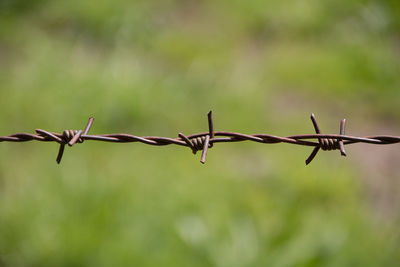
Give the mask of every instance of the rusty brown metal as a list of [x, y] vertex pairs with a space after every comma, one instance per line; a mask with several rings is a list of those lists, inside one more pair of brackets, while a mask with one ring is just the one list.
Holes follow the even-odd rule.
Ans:
[[[33, 141], [56, 142], [60, 144], [56, 162], [60, 163], [64, 153], [65, 145], [72, 146], [77, 143], [82, 143], [87, 140], [93, 140], [107, 142], [124, 143], [139, 142], [150, 145], [160, 146], [171, 145], [171, 144], [188, 147], [192, 150], [194, 155], [197, 151], [202, 150], [201, 163], [205, 163], [208, 150], [217, 143], [250, 141], [267, 144], [286, 143], [298, 145], [315, 147], [306, 161], [307, 166], [313, 160], [321, 148], [324, 151], [339, 150], [342, 156], [346, 156], [345, 145], [360, 143], [365, 143], [378, 145], [382, 145], [400, 143], [400, 137], [387, 135], [359, 137], [345, 135], [345, 129], [346, 119], [341, 120], [339, 134], [322, 134], [314, 114], [310, 115], [316, 134], [295, 135], [283, 137], [266, 134], [253, 134], [251, 135], [239, 133], [222, 131], [214, 131], [214, 127], [212, 115], [212, 110], [207, 114], [209, 131], [186, 136], [182, 133], [178, 133], [178, 138], [174, 138], [153, 136], [145, 136], [141, 137], [129, 134], [113, 134], [91, 135], [88, 134], [94, 122], [94, 118], [90, 118], [84, 130], [66, 130], [61, 134], [38, 129], [36, 130], [36, 134], [24, 133], [19, 133], [7, 136], [0, 136], [0, 142], [20, 142]], [[309, 141], [313, 139], [317, 141]]]

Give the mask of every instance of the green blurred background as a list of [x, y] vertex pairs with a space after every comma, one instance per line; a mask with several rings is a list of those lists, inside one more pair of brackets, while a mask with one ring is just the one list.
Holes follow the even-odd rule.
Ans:
[[[207, 130], [206, 112], [213, 110], [216, 130], [285, 135], [312, 133], [313, 129], [309, 116], [312, 111], [317, 114], [323, 133], [338, 133], [341, 118], [348, 118], [347, 133], [353, 135], [400, 134], [400, 1], [338, 0], [273, 1], [205, 0], [200, 1], [156, 0], [46, 1], [0, 0], [0, 136], [22, 131], [33, 132], [36, 127], [57, 132], [83, 128], [89, 116], [96, 118], [91, 134], [120, 132], [176, 137], [179, 131], [188, 134]], [[193, 156], [188, 148], [174, 146], [154, 147], [136, 143], [124, 144], [89, 142], [67, 149], [61, 166], [55, 163], [58, 146], [53, 143], [0, 143], [0, 266], [352, 266], [400, 266], [400, 207], [399, 146], [352, 145], [347, 147], [348, 158], [340, 157], [339, 151], [320, 153], [310, 167], [303, 164], [312, 148], [284, 144], [266, 145], [247, 143], [216, 144], [209, 152], [206, 165], [199, 164], [199, 155]]]

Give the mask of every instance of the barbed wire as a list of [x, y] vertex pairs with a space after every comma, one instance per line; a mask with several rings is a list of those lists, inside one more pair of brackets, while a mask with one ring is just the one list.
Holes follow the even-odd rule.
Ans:
[[345, 135], [345, 129], [346, 119], [341, 120], [339, 134], [322, 134], [314, 114], [311, 114], [311, 118], [316, 134], [295, 135], [283, 137], [267, 134], [251, 134], [253, 135], [223, 131], [214, 131], [212, 115], [212, 110], [208, 114], [208, 125], [209, 131], [190, 135], [178, 134], [178, 138], [174, 138], [154, 136], [143, 136], [141, 137], [125, 133], [112, 134], [90, 135], [88, 134], [94, 122], [94, 118], [90, 118], [84, 130], [66, 130], [61, 134], [39, 129], [36, 130], [36, 134], [24, 133], [19, 133], [7, 136], [0, 136], [0, 142], [25, 142], [34, 140], [48, 142], [50, 141], [59, 143], [60, 145], [56, 161], [60, 164], [66, 145], [71, 147], [77, 143], [82, 143], [87, 140], [93, 140], [107, 142], [123, 143], [140, 142], [145, 144], [158, 146], [173, 145], [171, 144], [188, 147], [192, 150], [193, 154], [202, 151], [200, 163], [205, 163], [208, 150], [213, 147], [215, 143], [233, 142], [250, 141], [267, 144], [286, 143], [304, 146], [308, 146], [315, 147], [306, 160], [306, 165], [310, 164], [321, 149], [325, 151], [339, 150], [342, 156], [346, 156], [345, 145], [357, 143], [364, 143], [380, 145], [400, 143], [400, 136], [394, 136], [382, 135], [376, 136], [358, 137]]

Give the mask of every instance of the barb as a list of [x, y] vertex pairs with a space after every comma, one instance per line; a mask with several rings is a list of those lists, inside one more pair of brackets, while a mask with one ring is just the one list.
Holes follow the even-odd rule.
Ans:
[[153, 136], [145, 136], [141, 137], [129, 134], [113, 134], [91, 135], [88, 134], [94, 122], [94, 118], [90, 118], [84, 130], [66, 130], [61, 134], [38, 129], [36, 130], [36, 134], [24, 133], [19, 133], [7, 136], [0, 136], [0, 142], [24, 142], [31, 141], [56, 142], [60, 144], [59, 150], [56, 160], [58, 164], [61, 162], [67, 143], [70, 147], [77, 143], [82, 143], [87, 140], [93, 140], [106, 142], [123, 143], [140, 142], [145, 144], [158, 146], [175, 145], [189, 147], [195, 155], [200, 149], [202, 152], [200, 163], [205, 163], [208, 150], [218, 143], [250, 141], [261, 143], [270, 144], [285, 143], [306, 146], [315, 147], [306, 161], [306, 165], [310, 164], [321, 149], [324, 151], [339, 150], [342, 156], [346, 156], [345, 146], [357, 143], [365, 143], [378, 145], [382, 145], [400, 143], [400, 136], [381, 135], [377, 136], [358, 137], [345, 135], [345, 129], [346, 119], [341, 120], [339, 134], [322, 134], [314, 114], [310, 116], [316, 133], [305, 135], [295, 135], [284, 137], [276, 136], [268, 134], [253, 134], [251, 135], [239, 133], [223, 131], [214, 131], [214, 127], [211, 110], [208, 114], [208, 132], [198, 133], [186, 136], [182, 133], [178, 133], [178, 138], [173, 138]]

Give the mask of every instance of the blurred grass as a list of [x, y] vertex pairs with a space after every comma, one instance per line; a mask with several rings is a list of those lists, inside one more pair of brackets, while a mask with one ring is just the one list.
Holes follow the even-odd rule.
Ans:
[[[89, 116], [97, 117], [91, 133], [130, 132], [139, 135], [176, 136], [179, 131], [189, 134], [207, 129], [206, 112], [214, 110], [216, 129], [253, 133], [258, 132], [286, 135], [313, 131], [308, 114], [316, 111], [324, 131], [337, 131], [337, 124], [344, 115], [365, 125], [384, 120], [389, 125], [398, 125], [400, 116], [399, 36], [400, 6], [396, 1], [282, 1], [79, 1], [2, 1], [0, 5], [0, 135], [40, 128], [57, 131], [67, 128], [81, 129]], [[201, 166], [188, 150], [178, 147], [151, 147], [140, 144], [123, 145], [89, 142], [66, 150], [62, 165], [55, 165], [56, 145], [33, 143], [14, 144], [2, 143], [0, 147], [0, 236], [0, 266], [396, 266], [399, 260], [398, 210], [390, 219], [378, 217], [371, 205], [360, 165], [340, 159], [337, 153], [323, 153], [310, 167], [304, 168], [304, 159], [311, 149], [284, 145], [265, 146], [249, 143], [220, 145], [210, 151], [206, 166]], [[351, 132], [360, 132], [359, 127], [350, 125]]]

